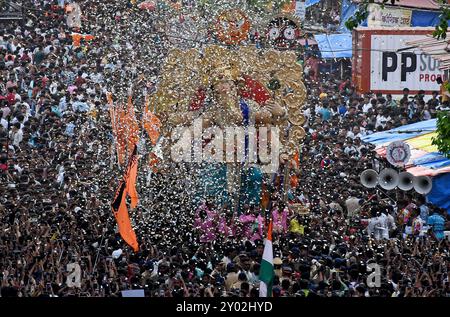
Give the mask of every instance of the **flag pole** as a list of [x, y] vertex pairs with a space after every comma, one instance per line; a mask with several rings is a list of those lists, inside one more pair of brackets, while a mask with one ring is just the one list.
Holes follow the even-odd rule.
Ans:
[[98, 248], [98, 250], [96, 256], [96, 257], [93, 268], [92, 273], [96, 272], [95, 271], [98, 260], [99, 254], [103, 243], [104, 237], [105, 232], [106, 232], [105, 228], [104, 227], [102, 234], [102, 236], [100, 244]]

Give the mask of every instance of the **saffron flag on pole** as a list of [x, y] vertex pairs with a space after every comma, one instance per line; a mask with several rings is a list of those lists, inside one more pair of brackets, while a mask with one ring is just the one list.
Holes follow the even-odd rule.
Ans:
[[272, 237], [272, 231], [273, 223], [271, 219], [268, 228], [267, 237], [265, 241], [264, 251], [260, 269], [259, 277], [261, 282], [260, 281], [260, 286], [259, 297], [272, 297], [272, 288], [274, 276], [273, 254]]
[[135, 145], [132, 155], [130, 157], [127, 168], [125, 176], [126, 188], [127, 193], [131, 200], [131, 204], [130, 205], [132, 209], [136, 208], [139, 200], [138, 195], [136, 188], [136, 184], [138, 168], [138, 160], [139, 158], [137, 152], [137, 145]]
[[124, 158], [124, 153], [125, 152], [121, 151], [121, 146], [120, 141], [121, 135], [119, 135], [119, 132], [118, 127], [122, 124], [120, 121], [120, 117], [121, 113], [119, 109], [114, 106], [112, 94], [109, 91], [106, 96], [109, 107], [109, 111], [111, 120], [112, 131], [113, 137], [113, 146], [115, 146], [117, 153], [118, 163], [120, 166], [123, 162]]
[[136, 253], [139, 249], [136, 235], [131, 225], [131, 224], [126, 203], [126, 184], [123, 180], [120, 183], [114, 199], [111, 205], [113, 213], [116, 219], [120, 234], [124, 241], [133, 248]]
[[[144, 111], [142, 118], [142, 125], [143, 127], [146, 131], [150, 139], [153, 146], [156, 145], [160, 135], [161, 123], [159, 119], [154, 113], [150, 111], [149, 106], [149, 98], [147, 98]], [[153, 98], [152, 98], [152, 104], [153, 102]]]
[[117, 150], [118, 161], [119, 165], [124, 164], [126, 155], [126, 149], [127, 143], [126, 132], [127, 128], [126, 117], [126, 111], [123, 106], [119, 104], [120, 105], [114, 106], [112, 103], [112, 99], [110, 99], [109, 103], [111, 120], [112, 130], [115, 141], [116, 150]]
[[132, 98], [131, 93], [128, 97], [128, 101], [126, 109], [125, 122], [126, 130], [127, 154], [131, 154], [133, 150], [135, 145], [138, 144], [140, 131], [139, 125], [137, 120], [135, 114], [134, 106], [132, 102]]

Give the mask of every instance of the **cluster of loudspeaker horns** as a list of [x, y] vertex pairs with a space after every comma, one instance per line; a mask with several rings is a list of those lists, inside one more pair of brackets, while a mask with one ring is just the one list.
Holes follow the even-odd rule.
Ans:
[[430, 177], [424, 176], [419, 176], [417, 177], [408, 172], [403, 172], [399, 173], [393, 169], [388, 168], [384, 169], [379, 173], [372, 169], [365, 170], [360, 176], [360, 178], [362, 185], [368, 188], [375, 188], [378, 184], [382, 188], [386, 190], [391, 190], [397, 187], [404, 191], [408, 191], [414, 188], [415, 191], [420, 194], [427, 194], [431, 191], [432, 187], [432, 181]]

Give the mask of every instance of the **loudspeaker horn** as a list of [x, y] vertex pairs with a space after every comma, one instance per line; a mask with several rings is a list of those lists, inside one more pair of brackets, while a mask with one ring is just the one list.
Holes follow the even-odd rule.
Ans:
[[378, 181], [381, 187], [386, 190], [391, 190], [397, 187], [399, 180], [399, 176], [397, 172], [393, 169], [388, 168], [381, 171], [378, 178]]
[[399, 177], [398, 188], [404, 191], [408, 191], [414, 188], [414, 181], [415, 177], [410, 173], [408, 172], [403, 172], [399, 174]]
[[360, 180], [363, 186], [367, 188], [373, 188], [377, 186], [378, 182], [378, 174], [375, 170], [371, 169], [366, 169], [360, 176]]
[[420, 176], [414, 178], [413, 186], [416, 192], [420, 194], [427, 194], [431, 191], [432, 187], [432, 181], [430, 177], [424, 176]]

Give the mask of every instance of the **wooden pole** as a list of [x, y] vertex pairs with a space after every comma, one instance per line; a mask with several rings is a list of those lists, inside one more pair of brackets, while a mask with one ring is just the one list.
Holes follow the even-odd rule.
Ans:
[[283, 202], [286, 204], [288, 200], [289, 179], [289, 161], [288, 159], [285, 163], [284, 170], [283, 189]]

